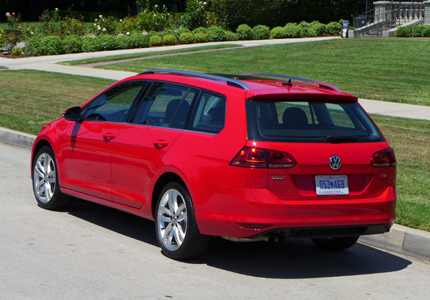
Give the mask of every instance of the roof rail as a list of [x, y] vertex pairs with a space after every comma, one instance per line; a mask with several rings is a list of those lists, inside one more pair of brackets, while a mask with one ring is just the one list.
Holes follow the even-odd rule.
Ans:
[[154, 70], [149, 70], [139, 73], [139, 75], [147, 74], [164, 73], [175, 75], [179, 75], [196, 77], [206, 79], [217, 81], [224, 81], [228, 85], [240, 88], [247, 90], [251, 89], [244, 83], [238, 80], [221, 76], [213, 75], [202, 73], [186, 71], [177, 70], [161, 69], [152, 69]]
[[239, 74], [244, 76], [259, 77], [266, 77], [279, 78], [292, 80], [315, 84], [320, 86], [321, 87], [330, 89], [337, 92], [341, 92], [341, 90], [334, 86], [327, 83], [317, 81], [309, 79], [284, 75], [275, 74], [261, 73], [245, 73], [243, 74]]

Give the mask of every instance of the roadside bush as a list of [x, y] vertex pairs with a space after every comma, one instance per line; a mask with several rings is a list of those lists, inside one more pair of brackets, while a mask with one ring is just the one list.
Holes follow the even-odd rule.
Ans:
[[48, 36], [42, 39], [41, 49], [41, 53], [45, 55], [57, 55], [63, 53], [62, 41], [60, 37], [58, 36]]
[[252, 39], [253, 35], [252, 28], [249, 26], [245, 24], [242, 24], [237, 27], [236, 32], [237, 33], [240, 40], [248, 40]]
[[149, 41], [150, 45], [153, 46], [161, 46], [163, 45], [163, 41], [162, 37], [157, 35], [152, 35], [154, 36], [150, 36]]
[[133, 48], [133, 44], [131, 38], [130, 40], [130, 36], [126, 35], [119, 35], [115, 37], [115, 44], [117, 48], [122, 49], [129, 49]]
[[188, 28], [184, 27], [181, 28], [177, 29], [179, 30], [175, 30], [175, 34], [177, 32], [178, 35], [179, 33], [179, 36], [184, 33], [191, 33], [191, 32]]
[[194, 36], [194, 40], [198, 43], [203, 43], [208, 42], [208, 35], [205, 33], [197, 33], [192, 36]]
[[401, 27], [397, 28], [396, 33], [395, 31], [395, 36], [398, 37], [409, 37], [410, 31], [410, 30], [409, 26], [405, 26], [407, 27]]
[[270, 29], [268, 26], [262, 25], [258, 25], [254, 27], [252, 31], [253, 31], [253, 34], [254, 38], [258, 40], [263, 39], [268, 39], [270, 36]]
[[207, 31], [208, 40], [212, 42], [217, 41], [224, 41], [226, 40], [226, 36], [225, 32], [221, 27], [215, 26], [211, 26]]
[[182, 44], [189, 44], [193, 43], [193, 34], [189, 32], [185, 32], [180, 35], [179, 42]]
[[412, 37], [421, 37], [422, 35], [422, 33], [425, 28], [423, 25], [417, 25], [415, 26], [409, 26], [411, 27], [411, 31], [409, 36]]
[[234, 41], [238, 40], [238, 37], [237, 33], [235, 33], [231, 31], [225, 31], [226, 37], [226, 41]]
[[288, 23], [284, 28], [285, 36], [288, 38], [299, 38], [303, 36], [303, 33], [301, 27], [295, 23]]
[[149, 31], [148, 34], [149, 37], [156, 36], [162, 37], [162, 34], [160, 32], [156, 31]]
[[63, 44], [63, 51], [66, 53], [77, 53], [82, 52], [82, 38], [77, 35], [69, 35], [64, 38], [62, 42]]
[[207, 29], [203, 27], [197, 27], [199, 28], [195, 28], [192, 32], [193, 36], [194, 35], [198, 33], [202, 33], [207, 34]]
[[166, 45], [175, 45], [177, 44], [177, 40], [175, 36], [170, 34], [171, 35], [167, 35], [163, 36], [163, 44]]
[[93, 52], [100, 51], [103, 49], [101, 44], [100, 43], [99, 39], [87, 36], [82, 39], [82, 50], [85, 52]]
[[170, 29], [166, 29], [162, 34], [163, 37], [167, 35], [174, 35], [176, 38], [177, 33], [178, 35], [178, 30], [176, 30], [176, 33], [174, 30]]
[[332, 35], [339, 35], [341, 32], [343, 28], [342, 24], [341, 24], [338, 22], [330, 22], [326, 27], [327, 32]]
[[22, 49], [20, 48], [13, 48], [11, 51], [11, 55], [13, 55], [17, 56], [22, 54]]
[[275, 39], [284, 38], [286, 37], [286, 34], [284, 28], [280, 26], [276, 27], [271, 30], [271, 37]]
[[28, 56], [33, 56], [41, 54], [41, 44], [42, 40], [40, 38], [36, 37], [32, 37], [26, 42], [25, 51], [25, 55]]
[[115, 38], [112, 36], [108, 34], [102, 34], [97, 37], [99, 43], [102, 48], [102, 50], [111, 50], [115, 48]]
[[144, 48], [149, 46], [148, 41], [149, 43], [149, 39], [148, 36], [138, 32], [137, 32], [130, 34], [129, 38], [131, 41], [132, 47], [135, 48]]
[[321, 23], [318, 21], [314, 21], [310, 23], [310, 28], [314, 30], [318, 37], [319, 36], [323, 36], [326, 32], [326, 25]]
[[307, 30], [304, 33], [305, 36], [308, 37], [317, 37], [318, 35], [316, 31], [315, 32], [314, 28], [310, 27], [305, 29]]
[[430, 37], [430, 26], [425, 26], [424, 30], [422, 32], [422, 37]]

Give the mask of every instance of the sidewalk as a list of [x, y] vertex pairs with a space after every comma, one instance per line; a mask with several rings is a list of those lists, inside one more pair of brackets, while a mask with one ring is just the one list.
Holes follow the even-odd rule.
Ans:
[[[12, 59], [0, 58], [0, 66], [4, 66], [14, 70], [21, 70], [26, 69], [46, 71], [77, 75], [119, 80], [136, 74], [134, 73], [90, 68], [86, 67], [58, 65], [57, 62], [76, 60], [95, 57], [103, 57], [115, 55], [135, 53], [154, 52], [161, 52], [171, 50], [211, 45], [222, 44], [220, 43], [211, 43], [165, 47], [109, 51], [90, 53], [69, 54], [53, 56], [45, 56], [16, 59]], [[395, 224], [392, 228], [390, 232], [386, 234], [361, 237], [359, 241], [365, 244], [405, 254], [430, 261], [430, 233], [413, 229]], [[430, 107], [386, 102], [363, 99], [358, 100], [368, 113], [390, 116], [417, 119], [430, 120]], [[3, 142], [31, 149], [35, 136], [19, 132], [0, 127], [0, 142]], [[334, 37], [324, 38], [284, 39], [276, 40], [246, 41], [224, 42], [223, 43], [240, 45], [246, 47], [250, 47], [266, 45], [305, 42], [309, 42], [332, 39]]]

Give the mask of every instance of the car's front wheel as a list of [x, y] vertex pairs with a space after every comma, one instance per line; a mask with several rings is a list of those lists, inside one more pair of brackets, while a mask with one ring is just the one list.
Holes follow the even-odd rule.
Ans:
[[33, 162], [33, 191], [39, 206], [46, 209], [53, 210], [63, 209], [69, 205], [71, 200], [71, 197], [61, 193], [59, 186], [57, 167], [54, 154], [51, 148], [47, 146], [43, 146], [37, 153]]
[[156, 233], [158, 241], [163, 253], [168, 257], [179, 260], [183, 260], [198, 257], [206, 250], [209, 242], [209, 236], [201, 235], [197, 226], [193, 204], [190, 196], [186, 188], [181, 184], [177, 182], [169, 182], [162, 190], [159, 196], [156, 211]]
[[350, 236], [348, 237], [342, 237], [320, 238], [316, 238], [312, 239], [312, 240], [317, 247], [327, 250], [343, 250], [347, 249], [351, 247], [356, 243], [359, 238], [359, 236]]

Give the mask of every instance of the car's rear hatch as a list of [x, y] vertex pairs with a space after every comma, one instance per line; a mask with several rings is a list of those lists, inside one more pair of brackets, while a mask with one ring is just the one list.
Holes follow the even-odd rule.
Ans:
[[352, 199], [374, 198], [382, 194], [390, 185], [395, 186], [395, 160], [394, 153], [374, 123], [356, 101], [346, 101], [318, 100], [258, 99], [246, 101], [247, 114], [248, 142], [241, 155], [236, 158], [238, 165], [257, 167], [266, 167], [268, 171], [267, 185], [270, 191], [282, 200]]

